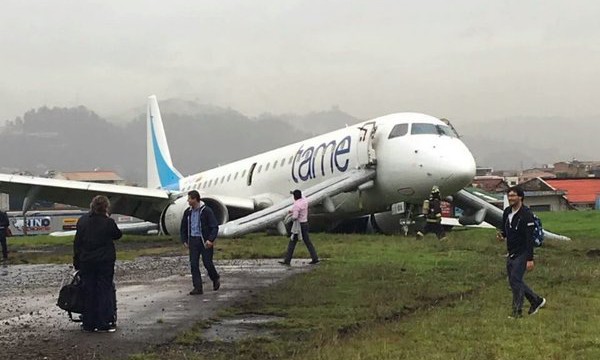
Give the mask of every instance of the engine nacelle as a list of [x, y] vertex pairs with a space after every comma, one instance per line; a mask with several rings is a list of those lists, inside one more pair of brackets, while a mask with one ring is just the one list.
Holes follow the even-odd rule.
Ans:
[[402, 214], [396, 215], [392, 215], [391, 212], [383, 212], [379, 213], [371, 214], [370, 219], [371, 225], [375, 231], [390, 235], [395, 234], [404, 234], [403, 224], [400, 222], [406, 220], [406, 216]]
[[[181, 223], [185, 211], [189, 206], [187, 202], [187, 197], [181, 197], [162, 211], [160, 223], [161, 231], [168, 235], [179, 236]], [[215, 199], [208, 197], [203, 197], [202, 200], [206, 205], [208, 207], [212, 209], [219, 225], [223, 224], [229, 221], [229, 212], [226, 206], [221, 202]]]

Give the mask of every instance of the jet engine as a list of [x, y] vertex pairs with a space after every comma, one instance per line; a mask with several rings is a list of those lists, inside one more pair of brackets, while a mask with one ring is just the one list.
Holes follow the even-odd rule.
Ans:
[[[179, 198], [173, 203], [163, 210], [160, 221], [160, 225], [161, 231], [165, 234], [179, 236], [181, 223], [184, 212], [189, 206], [187, 202], [187, 196]], [[211, 208], [216, 218], [219, 225], [223, 224], [229, 221], [229, 212], [226, 206], [221, 201], [208, 197], [203, 197], [202, 200], [207, 207]]]
[[[398, 215], [394, 215], [390, 212], [382, 212], [370, 215], [370, 221], [371, 225], [375, 231], [385, 234], [389, 235], [396, 234], [404, 234], [403, 222], [406, 220], [406, 216], [404, 214]], [[411, 225], [410, 223], [405, 225]]]

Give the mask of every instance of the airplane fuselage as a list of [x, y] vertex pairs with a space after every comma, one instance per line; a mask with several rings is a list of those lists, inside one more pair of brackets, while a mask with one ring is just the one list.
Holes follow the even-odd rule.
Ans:
[[[339, 175], [349, 170], [364, 167], [376, 168], [377, 174], [372, 186], [367, 186], [361, 191], [338, 194], [331, 199], [335, 207], [335, 212], [328, 215], [342, 217], [370, 214], [389, 210], [391, 205], [397, 202], [419, 202], [427, 196], [433, 185], [439, 186], [441, 193], [447, 195], [452, 194], [469, 184], [475, 173], [475, 163], [472, 155], [465, 145], [445, 123], [431, 116], [415, 113], [399, 113], [377, 118], [212, 169], [182, 178], [178, 184], [181, 192], [197, 189], [201, 195], [219, 195], [253, 199], [257, 208], [268, 206], [290, 196], [290, 191], [296, 189], [304, 190], [319, 182]], [[312, 216], [327, 212], [317, 207], [312, 212]]]

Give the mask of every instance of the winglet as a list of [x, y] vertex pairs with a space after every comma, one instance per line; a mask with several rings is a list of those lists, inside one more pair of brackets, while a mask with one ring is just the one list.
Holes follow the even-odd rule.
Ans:
[[181, 173], [173, 166], [165, 134], [161, 116], [156, 96], [153, 95], [148, 98], [147, 119], [147, 186], [150, 188], [159, 188], [171, 190], [179, 190], [179, 181], [182, 177]]

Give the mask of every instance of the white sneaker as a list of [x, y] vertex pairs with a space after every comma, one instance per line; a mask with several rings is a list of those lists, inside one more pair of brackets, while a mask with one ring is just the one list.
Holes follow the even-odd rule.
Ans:
[[528, 311], [529, 315], [533, 315], [537, 313], [539, 309], [540, 309], [545, 306], [546, 302], [546, 298], [542, 298], [542, 301], [536, 306], [532, 305]]

